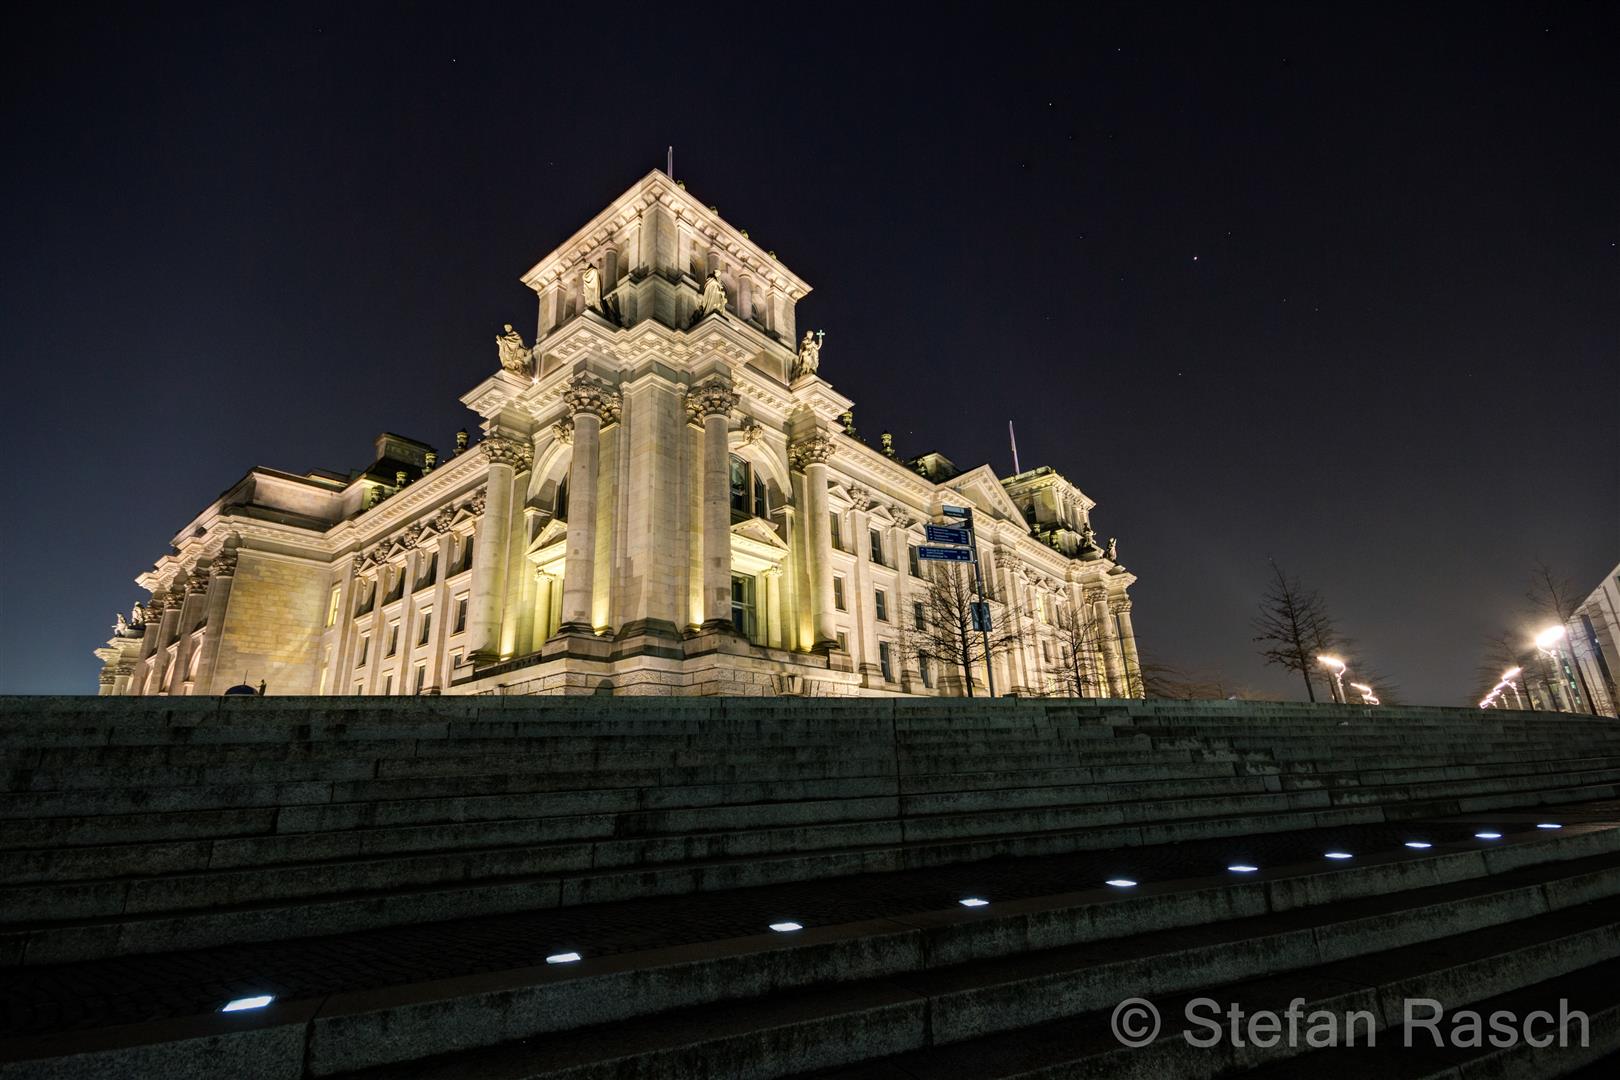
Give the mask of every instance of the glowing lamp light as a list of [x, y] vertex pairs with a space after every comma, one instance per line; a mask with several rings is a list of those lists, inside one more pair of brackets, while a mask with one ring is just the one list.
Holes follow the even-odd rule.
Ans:
[[1428, 849], [1432, 847], [1431, 842], [1419, 841], [1408, 841], [1403, 845], [1410, 849]]
[[791, 921], [787, 921], [770, 924], [769, 929], [776, 932], [791, 932], [804, 929], [801, 923]]
[[546, 963], [552, 965], [573, 963], [581, 960], [580, 954], [576, 952], [566, 952], [564, 953], [554, 954], [546, 957]]
[[1246, 864], [1234, 864], [1228, 866], [1226, 869], [1231, 872], [1238, 873], [1252, 873], [1258, 870], [1257, 866]]
[[1539, 633], [1534, 640], [1535, 645], [1539, 648], [1544, 650], [1549, 649], [1557, 642], [1563, 639], [1566, 635], [1565, 626], [1557, 625], [1546, 629]]
[[1540, 823], [1535, 826], [1539, 829], [1548, 830], [1554, 830], [1561, 829], [1563, 825], [1556, 823]]
[[1110, 886], [1120, 888], [1128, 888], [1136, 886], [1137, 882], [1131, 879], [1121, 878], [1108, 879], [1105, 883]]
[[1516, 666], [1503, 673], [1501, 677], [1504, 684], [1508, 681], [1518, 677], [1523, 672], [1521, 667]]
[[987, 906], [990, 902], [986, 899], [977, 897], [970, 897], [959, 900], [961, 906], [972, 908]]
[[230, 1001], [221, 1008], [220, 1012], [232, 1012], [257, 1009], [265, 1007], [275, 1000], [274, 995], [259, 995]]
[[1324, 854], [1327, 859], [1344, 860], [1350, 859], [1354, 856], [1351, 853], [1338, 851], [1331, 851]]
[[1502, 837], [1502, 833], [1491, 831], [1482, 831], [1474, 834], [1475, 838], [1486, 840], [1496, 840]]
[[1334, 668], [1341, 674], [1347, 669], [1345, 663], [1340, 659], [1336, 657], [1327, 655], [1318, 655], [1317, 660], [1324, 665]]

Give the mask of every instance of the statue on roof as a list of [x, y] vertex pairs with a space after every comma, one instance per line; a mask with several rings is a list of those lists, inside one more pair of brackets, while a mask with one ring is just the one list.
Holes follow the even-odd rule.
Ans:
[[147, 621], [147, 613], [143, 604], [138, 600], [133, 606], [129, 622], [131, 626], [139, 628], [144, 626]]
[[1106, 546], [1106, 556], [1109, 560], [1117, 562], [1117, 538], [1110, 537]]
[[582, 291], [584, 308], [602, 313], [601, 279], [599, 271], [592, 265], [587, 264], [582, 275]]
[[504, 324], [504, 333], [496, 338], [500, 362], [503, 369], [514, 374], [529, 375], [530, 352], [519, 333], [513, 329], [512, 324]]
[[121, 613], [115, 613], [115, 623], [113, 628], [115, 636], [122, 637], [129, 636], [130, 627], [125, 618]]
[[702, 319], [713, 313], [723, 312], [726, 305], [726, 290], [717, 272], [711, 271], [704, 285], [698, 311], [697, 319]]
[[792, 377], [796, 379], [806, 375], [815, 375], [819, 367], [819, 355], [825, 332], [818, 333], [814, 331], [807, 330], [799, 347]]

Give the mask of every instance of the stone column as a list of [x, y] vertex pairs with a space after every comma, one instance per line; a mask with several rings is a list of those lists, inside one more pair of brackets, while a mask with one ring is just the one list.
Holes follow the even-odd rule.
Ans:
[[582, 372], [571, 380], [562, 397], [573, 421], [573, 452], [569, 472], [568, 515], [563, 586], [562, 622], [558, 632], [595, 633], [593, 606], [597, 526], [597, 493], [600, 458], [600, 428], [618, 417], [621, 396]]
[[703, 430], [701, 512], [702, 534], [702, 577], [703, 629], [736, 632], [730, 618], [731, 541], [729, 495], [729, 418], [740, 397], [720, 378], [712, 378], [686, 391], [686, 407], [689, 419], [701, 423]]
[[339, 604], [336, 623], [336, 652], [329, 673], [327, 688], [328, 694], [347, 694], [350, 690], [354, 645], [357, 637], [354, 613], [356, 605], [356, 586], [363, 559], [359, 553], [354, 553], [346, 562], [340, 584]]
[[852, 645], [852, 656], [860, 673], [869, 681], [882, 681], [878, 652], [877, 627], [873, 578], [870, 569], [869, 509], [873, 501], [870, 493], [858, 485], [851, 485], [852, 508], [849, 517], [849, 530], [854, 560], [846, 601], [854, 619], [856, 640]]
[[[536, 579], [535, 568], [527, 559], [526, 542], [516, 545], [517, 549], [513, 554], [515, 563], [514, 572], [519, 575], [516, 619], [514, 625], [514, 654], [521, 656], [533, 652], [543, 638], [537, 638], [535, 631]], [[524, 526], [520, 535], [526, 540], [531, 534], [533, 518], [540, 516], [538, 511], [526, 508], [524, 512]]]
[[554, 575], [535, 568], [534, 573], [536, 584], [535, 611], [533, 617], [533, 630], [536, 646], [548, 639], [554, 630], [551, 620], [551, 612], [555, 587], [557, 579]]
[[1144, 697], [1143, 681], [1131, 619], [1131, 600], [1127, 597], [1121, 597], [1113, 602], [1111, 610], [1117, 618], [1119, 641], [1123, 651], [1124, 671], [1127, 695], [1134, 698]]
[[806, 480], [807, 549], [810, 555], [811, 596], [814, 618], [814, 649], [824, 652], [835, 646], [831, 540], [828, 494], [827, 462], [837, 446], [830, 435], [818, 431], [795, 443], [791, 449], [794, 464], [805, 472]]
[[1103, 654], [1110, 697], [1129, 697], [1123, 678], [1122, 663], [1118, 640], [1108, 603], [1106, 591], [1102, 586], [1088, 586], [1085, 595], [1094, 621], [1099, 647]]
[[765, 621], [765, 629], [764, 638], [767, 645], [774, 648], [784, 648], [782, 597], [781, 583], [783, 575], [780, 565], [766, 568], [763, 575], [765, 596], [762, 611]]
[[237, 551], [240, 541], [233, 535], [225, 539], [225, 545], [214, 558], [209, 575], [207, 590], [207, 624], [203, 631], [203, 655], [198, 660], [198, 687], [203, 688], [203, 693], [215, 693], [214, 666], [219, 659], [219, 646], [225, 635], [225, 609], [230, 603], [230, 583], [237, 578]]
[[429, 659], [432, 674], [428, 685], [446, 689], [453, 675], [448, 666], [448, 651], [445, 645], [453, 628], [454, 616], [450, 591], [451, 561], [454, 551], [454, 536], [449, 527], [452, 512], [442, 511], [434, 526], [440, 530], [436, 544], [437, 558], [437, 576], [433, 591], [432, 609], [434, 622], [430, 632]]
[[469, 621], [469, 649], [480, 663], [491, 663], [499, 658], [503, 602], [506, 590], [506, 572], [513, 492], [514, 471], [521, 465], [526, 465], [531, 451], [526, 442], [493, 434], [479, 444], [489, 462], [483, 512], [476, 534]]
[[169, 670], [168, 646], [173, 642], [185, 594], [178, 584], [174, 589], [164, 595], [162, 602], [163, 608], [159, 632], [153, 659], [154, 670], [149, 683], [150, 692], [157, 694], [167, 693]]
[[901, 683], [903, 689], [911, 690], [911, 672], [915, 670], [916, 659], [907, 655], [908, 651], [903, 645], [913, 633], [914, 622], [911, 607], [909, 563], [909, 527], [915, 519], [902, 506], [890, 505], [890, 511], [896, 522], [889, 531], [890, 553], [896, 572], [895, 594], [890, 617], [895, 628], [897, 644], [894, 661], [897, 681]]
[[160, 627], [161, 610], [159, 598], [155, 593], [151, 602], [145, 606], [146, 620], [143, 625], [143, 633], [133, 671], [143, 677], [131, 679], [128, 690], [132, 696], [139, 696], [145, 693], [147, 688], [145, 675], [150, 669], [150, 659], [156, 648]]
[[205, 604], [205, 595], [209, 587], [208, 576], [194, 569], [185, 582], [185, 594], [177, 623], [178, 644], [174, 667], [169, 676], [168, 693], [178, 696], [183, 693], [187, 677], [194, 639], [192, 629], [197, 621], [197, 610]]

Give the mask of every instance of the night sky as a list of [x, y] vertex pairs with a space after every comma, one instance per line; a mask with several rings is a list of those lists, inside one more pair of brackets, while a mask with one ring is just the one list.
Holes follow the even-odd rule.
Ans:
[[827, 332], [821, 374], [854, 400], [861, 433], [1011, 473], [1006, 421], [1016, 420], [1022, 465], [1051, 464], [1098, 501], [1093, 522], [1137, 576], [1135, 626], [1148, 657], [1282, 697], [1303, 696], [1297, 678], [1261, 665], [1248, 627], [1272, 557], [1325, 594], [1330, 610], [1412, 702], [1464, 702], [1487, 634], [1526, 627], [1516, 614], [1531, 563], [1543, 558], [1587, 593], [1620, 558], [1620, 5], [1198, 7], [979, 5], [964, 8], [676, 5], [379, 6], [163, 7], [92, 18], [77, 4], [10, 17], [4, 63], [4, 427], [12, 464], [3, 472], [0, 691], [92, 693], [113, 614], [146, 595], [132, 583], [190, 518], [252, 466], [348, 469], [368, 464], [373, 436], [388, 429], [446, 447], [473, 418], [456, 399], [497, 367], [492, 338], [506, 320], [532, 334], [536, 299], [517, 278], [676, 147], [676, 176], [816, 288], [798, 317]]

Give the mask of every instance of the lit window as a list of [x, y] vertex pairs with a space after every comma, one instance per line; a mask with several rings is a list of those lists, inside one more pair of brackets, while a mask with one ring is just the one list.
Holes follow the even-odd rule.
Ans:
[[752, 517], [768, 518], [768, 502], [764, 480], [752, 466], [741, 457], [732, 454], [730, 461], [729, 494], [733, 520], [742, 520]]
[[844, 579], [840, 576], [834, 576], [833, 580], [835, 609], [842, 611], [846, 609]]
[[731, 575], [731, 620], [738, 633], [751, 640], [755, 634], [755, 579], [745, 575]]
[[339, 609], [341, 586], [335, 585], [331, 588], [325, 626], [329, 628], [336, 624]]
[[874, 606], [876, 619], [879, 621], [888, 621], [886, 593], [883, 589], [876, 589], [874, 592]]

